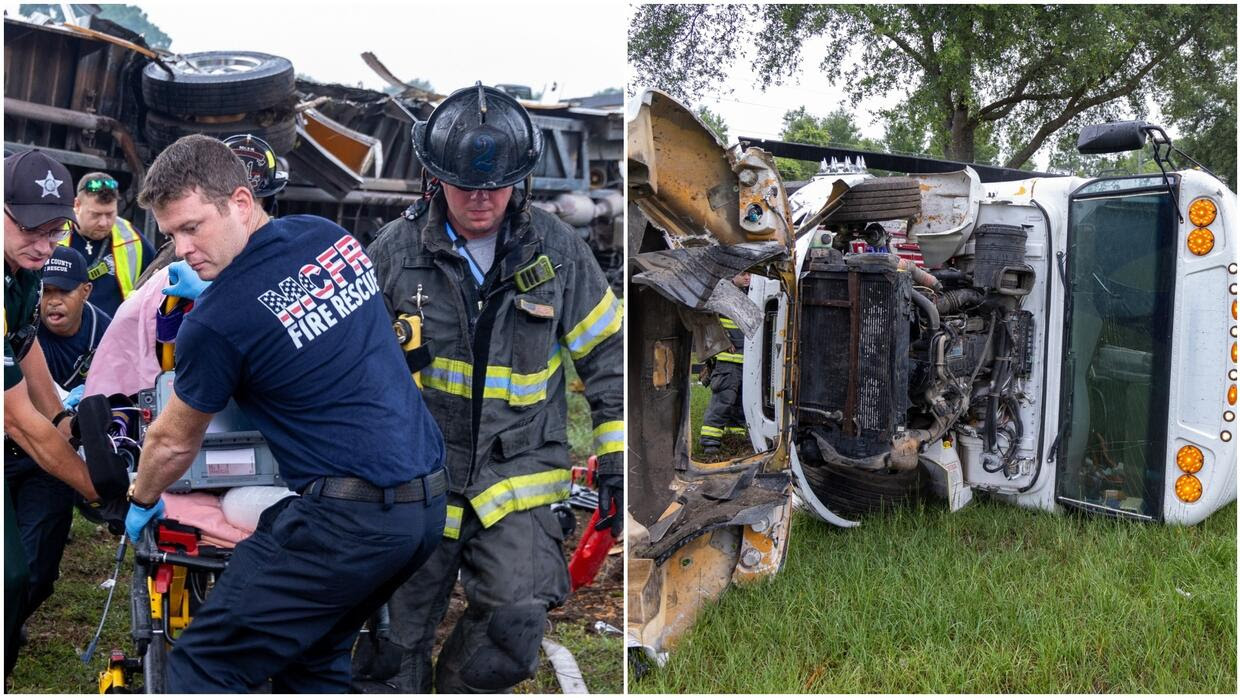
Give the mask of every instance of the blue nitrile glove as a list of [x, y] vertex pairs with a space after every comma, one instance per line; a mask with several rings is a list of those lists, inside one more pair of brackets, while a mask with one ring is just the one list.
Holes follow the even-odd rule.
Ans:
[[62, 402], [65, 409], [75, 409], [84, 395], [85, 386], [84, 384], [76, 387], [69, 392]]
[[165, 506], [161, 498], [151, 509], [144, 508], [130, 501], [128, 513], [125, 520], [126, 531], [132, 542], [137, 543], [145, 527], [152, 519], [162, 517], [165, 512]]
[[194, 300], [209, 286], [210, 282], [201, 280], [197, 274], [187, 262], [181, 260], [170, 265], [168, 276], [170, 285], [162, 290], [163, 295], [174, 296]]

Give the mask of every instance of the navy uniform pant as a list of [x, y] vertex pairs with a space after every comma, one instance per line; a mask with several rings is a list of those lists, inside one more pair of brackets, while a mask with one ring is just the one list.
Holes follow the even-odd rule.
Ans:
[[435, 665], [433, 685], [438, 693], [504, 692], [535, 673], [548, 610], [562, 604], [571, 590], [563, 549], [563, 530], [549, 506], [509, 513], [489, 528], [484, 528], [465, 498], [450, 494], [450, 503], [465, 508], [458, 539], [445, 539], [425, 565], [394, 593], [389, 603], [392, 641], [405, 651], [396, 687], [404, 693], [431, 693], [432, 684], [431, 658], [436, 630], [445, 615], [458, 573], [469, 605], [443, 645]]
[[252, 690], [270, 678], [272, 693], [347, 693], [350, 686], [350, 651], [362, 623], [427, 559], [441, 539], [445, 517], [445, 495], [427, 501], [391, 504], [349, 501], [312, 495], [286, 498], [264, 511], [254, 534], [236, 548], [225, 572], [169, 655], [168, 692], [238, 693]]
[[15, 621], [20, 625], [46, 600], [52, 595], [55, 581], [59, 578], [59, 568], [70, 531], [76, 494], [72, 488], [40, 468], [32, 459], [25, 458], [5, 464], [6, 482], [13, 504], [16, 524], [25, 552], [29, 568], [29, 590], [23, 610]]

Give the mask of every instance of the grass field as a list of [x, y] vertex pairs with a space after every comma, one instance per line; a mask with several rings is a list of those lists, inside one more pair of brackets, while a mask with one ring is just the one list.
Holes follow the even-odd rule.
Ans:
[[[129, 595], [132, 554], [127, 553], [105, 630], [91, 663], [85, 666], [78, 657], [95, 632], [107, 593], [98, 586], [112, 573], [118, 538], [75, 514], [70, 544], [65, 553], [55, 593], [27, 623], [29, 642], [22, 650], [6, 691], [14, 693], [96, 693], [98, 675], [106, 666], [111, 648], [132, 649], [129, 635]], [[584, 622], [553, 622], [547, 635], [573, 652], [589, 690], [598, 693], [620, 693], [623, 685], [623, 651], [620, 637], [599, 635], [585, 629], [590, 623]], [[569, 432], [574, 462], [582, 462], [592, 448], [589, 408], [583, 396], [569, 390]], [[537, 676], [515, 687], [517, 693], [557, 693], [561, 690], [551, 667], [544, 657]], [[622, 602], [620, 583], [616, 581], [613, 595], [616, 610]], [[622, 625], [618, 609], [611, 624]], [[559, 613], [572, 610], [573, 597]], [[569, 380], [576, 378], [570, 367]]]
[[838, 529], [799, 513], [794, 520], [786, 567], [772, 580], [750, 588], [732, 589], [707, 610], [673, 652], [668, 664], [629, 684], [634, 693], [969, 692], [1105, 692], [1236, 693], [1236, 504], [1232, 504], [1197, 527], [1185, 528], [1033, 512], [983, 500], [953, 514], [937, 501], [867, 520], [859, 529]]

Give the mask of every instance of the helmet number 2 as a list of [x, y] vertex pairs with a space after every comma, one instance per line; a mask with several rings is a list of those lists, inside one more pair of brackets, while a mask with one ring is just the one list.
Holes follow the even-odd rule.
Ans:
[[489, 172], [495, 167], [496, 140], [488, 134], [479, 134], [473, 140], [472, 147], [474, 154], [471, 164], [475, 170], [483, 172]]

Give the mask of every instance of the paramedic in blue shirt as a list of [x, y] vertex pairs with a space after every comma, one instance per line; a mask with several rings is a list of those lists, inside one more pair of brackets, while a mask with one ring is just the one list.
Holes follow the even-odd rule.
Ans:
[[43, 290], [40, 302], [41, 325], [38, 331], [38, 339], [53, 379], [63, 390], [70, 391], [85, 383], [92, 357], [111, 321], [111, 317], [88, 301], [93, 286], [87, 279], [86, 261], [76, 250], [66, 247], [57, 247], [43, 269]]
[[243, 164], [221, 141], [192, 134], [165, 148], [148, 171], [139, 203], [153, 212], [161, 230], [175, 241], [176, 251], [204, 281], [212, 282], [183, 321], [176, 343], [175, 392], [147, 433], [125, 527], [135, 541], [163, 509], [160, 494], [187, 470], [196, 457], [211, 418], [233, 399], [260, 431], [278, 463], [282, 479], [302, 496], [288, 497], [264, 511], [254, 534], [236, 547], [228, 567], [169, 655], [169, 692], [248, 692], [270, 680], [272, 693], [348, 692], [351, 648], [361, 624], [432, 552], [444, 528], [446, 479], [441, 466], [443, 447], [439, 430], [423, 404], [392, 331], [371, 263], [358, 240], [334, 223], [315, 216], [268, 217], [254, 197]]

